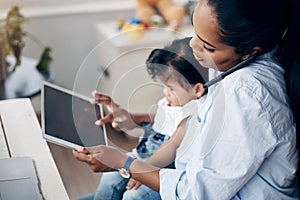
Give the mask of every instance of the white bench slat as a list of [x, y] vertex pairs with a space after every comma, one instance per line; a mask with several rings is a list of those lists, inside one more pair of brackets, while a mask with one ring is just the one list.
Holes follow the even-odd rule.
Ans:
[[46, 141], [42, 137], [42, 132], [34, 111], [30, 101], [30, 99], [12, 99], [8, 100], [0, 101], [0, 110], [3, 126], [10, 152], [12, 157], [23, 156], [30, 156], [34, 160], [43, 195], [46, 200], [60, 200], [69, 199], [58, 171]]
[[[2, 122], [0, 119], [0, 158], [9, 158], [9, 151], [8, 151], [6, 142], [4, 134], [2, 127]], [[0, 114], [1, 116], [1, 111]]]

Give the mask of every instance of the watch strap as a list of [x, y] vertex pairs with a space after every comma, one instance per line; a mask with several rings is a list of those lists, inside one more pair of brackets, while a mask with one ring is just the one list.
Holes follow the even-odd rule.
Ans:
[[130, 166], [132, 163], [136, 158], [130, 157], [129, 156], [125, 163], [123, 167], [124, 169], [128, 170]]

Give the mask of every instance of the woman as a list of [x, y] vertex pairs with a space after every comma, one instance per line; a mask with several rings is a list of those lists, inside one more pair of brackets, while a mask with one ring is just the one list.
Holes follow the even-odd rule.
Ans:
[[[299, 51], [289, 46], [288, 41], [297, 42], [296, 36], [299, 32], [291, 34], [289, 30], [299, 31], [288, 14], [292, 8], [297, 8], [282, 0], [249, 1], [229, 0], [202, 0], [195, 8], [192, 20], [195, 31], [195, 35], [190, 43], [195, 57], [201, 65], [221, 71], [227, 71], [231, 69], [237, 64], [253, 56], [257, 57], [253, 62], [249, 63], [245, 67], [230, 74], [221, 81], [211, 86], [206, 100], [203, 104], [199, 105], [198, 114], [191, 117], [188, 122], [185, 137], [176, 152], [176, 169], [160, 169], [129, 158], [115, 149], [101, 146], [72, 152], [76, 158], [89, 164], [93, 171], [109, 171], [123, 167], [128, 168], [131, 177], [160, 192], [162, 199], [296, 199], [296, 192], [295, 177], [298, 159], [295, 124], [286, 93], [284, 78], [284, 71], [278, 61], [286, 63], [285, 69], [289, 72], [298, 64], [294, 56], [299, 56]], [[278, 60], [278, 45], [286, 37], [284, 41], [285, 48], [281, 60]], [[289, 85], [292, 89], [295, 80], [299, 80], [299, 74], [293, 74], [294, 78]], [[297, 99], [295, 91], [289, 88], [292, 100]], [[286, 59], [289, 54], [289, 63]], [[298, 5], [299, 1], [293, 1]], [[296, 51], [292, 53], [288, 49]]]
[[[134, 115], [133, 124], [129, 125], [131, 127], [136, 127], [140, 126], [144, 129], [144, 133], [139, 142], [136, 148], [131, 151], [130, 154], [148, 163], [168, 168], [174, 168], [175, 151], [178, 147], [184, 135], [176, 135], [176, 129], [184, 129], [186, 118], [192, 114], [197, 107], [196, 99], [202, 98], [205, 93], [203, 86], [205, 82], [204, 79], [195, 66], [202, 68], [195, 59], [191, 48], [189, 44], [191, 37], [175, 40], [169, 45], [161, 49], [154, 49], [147, 58], [146, 65], [148, 73], [154, 80], [158, 78], [164, 86], [163, 90], [164, 98], [157, 102], [158, 107], [155, 116], [149, 116], [149, 113]], [[135, 180], [121, 177], [118, 172], [110, 172], [102, 175], [99, 186], [94, 194], [90, 194], [80, 198], [78, 200], [91, 200], [111, 199], [116, 200], [120, 199], [155, 200], [160, 199], [160, 194], [144, 185], [139, 186]], [[124, 116], [133, 116], [129, 112], [121, 108], [108, 96], [95, 92], [92, 95], [96, 98], [92, 103], [105, 105], [109, 111], [110, 109], [113, 115], [106, 115], [105, 119], [116, 116], [116, 110], [121, 111]], [[157, 163], [155, 159], [152, 155], [158, 148], [160, 152], [155, 154], [165, 158], [163, 163]], [[122, 128], [129, 129], [128, 124]], [[163, 153], [168, 156], [162, 156]], [[130, 188], [134, 186], [134, 189]]]

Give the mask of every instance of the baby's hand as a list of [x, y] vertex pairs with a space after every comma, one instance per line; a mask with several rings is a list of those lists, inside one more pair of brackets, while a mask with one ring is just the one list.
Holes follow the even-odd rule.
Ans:
[[135, 180], [136, 179], [131, 178], [127, 184], [126, 189], [128, 190], [135, 189], [136, 190], [140, 187], [141, 183], [140, 182]]

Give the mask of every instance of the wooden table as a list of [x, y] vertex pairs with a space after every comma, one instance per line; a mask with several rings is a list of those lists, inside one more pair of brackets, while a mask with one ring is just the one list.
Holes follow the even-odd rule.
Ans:
[[64, 200], [69, 199], [66, 191], [46, 141], [42, 137], [41, 129], [32, 106], [30, 100], [31, 99], [12, 99], [0, 101], [0, 158], [6, 158], [22, 156], [30, 156], [34, 161], [40, 184], [41, 192], [46, 200]]

